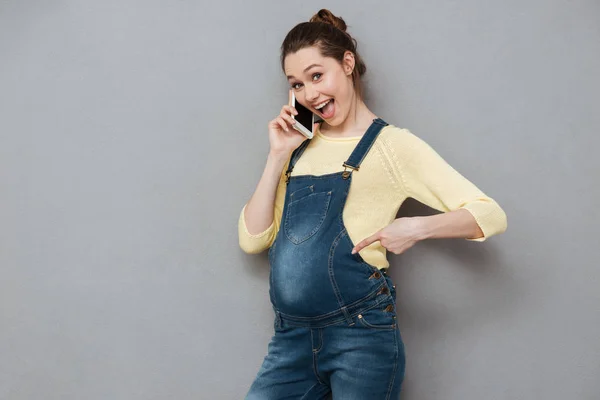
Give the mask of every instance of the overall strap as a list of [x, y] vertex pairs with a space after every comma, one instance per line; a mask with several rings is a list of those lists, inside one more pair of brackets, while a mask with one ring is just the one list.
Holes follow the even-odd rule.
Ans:
[[308, 145], [310, 143], [311, 139], [307, 139], [298, 147], [293, 151], [290, 160], [288, 167], [285, 173], [286, 177], [286, 182], [289, 182], [290, 175], [296, 163]]
[[361, 163], [368, 152], [374, 143], [381, 130], [388, 124], [380, 118], [376, 118], [358, 143], [346, 162], [342, 163], [345, 169], [342, 175], [343, 179], [348, 179], [352, 171], [347, 170], [347, 168], [358, 171]]

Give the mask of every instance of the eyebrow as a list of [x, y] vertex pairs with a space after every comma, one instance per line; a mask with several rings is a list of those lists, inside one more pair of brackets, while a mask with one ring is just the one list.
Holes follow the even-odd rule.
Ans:
[[[303, 73], [305, 73], [309, 70], [314, 67], [322, 67], [322, 65], [318, 64], [312, 64], [310, 65], [304, 69]], [[287, 78], [288, 80], [294, 78], [292, 75], [288, 75]]]

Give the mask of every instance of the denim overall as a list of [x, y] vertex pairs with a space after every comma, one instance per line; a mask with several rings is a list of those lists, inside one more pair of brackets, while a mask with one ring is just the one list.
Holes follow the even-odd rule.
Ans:
[[324, 399], [332, 393], [335, 400], [362, 400], [397, 399], [404, 375], [405, 363], [404, 345], [396, 322], [395, 287], [384, 271], [365, 262], [359, 254], [350, 254], [354, 245], [348, 235], [342, 216], [353, 173], [358, 173], [360, 165], [382, 129], [387, 123], [380, 119], [375, 119], [344, 164], [344, 171], [318, 176], [310, 175], [290, 176], [295, 164], [311, 140], [306, 140], [292, 154], [287, 172], [287, 185], [281, 225], [275, 241], [269, 250], [270, 274], [270, 299], [275, 313], [274, 334], [268, 347], [268, 352], [245, 400]]

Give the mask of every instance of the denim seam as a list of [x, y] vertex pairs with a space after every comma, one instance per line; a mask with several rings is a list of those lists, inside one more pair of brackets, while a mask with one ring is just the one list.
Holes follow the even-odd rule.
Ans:
[[352, 182], [352, 174], [349, 174], [351, 175], [347, 178], [347, 182], [343, 198], [343, 204], [341, 204], [341, 210], [338, 214], [339, 219], [338, 219], [340, 226], [340, 228], [345, 230], [347, 228], [346, 227], [343, 220], [343, 213], [349, 192], [350, 187]]
[[[358, 315], [362, 313], [370, 310], [375, 307], [379, 306], [386, 301], [387, 296], [377, 300], [375, 304], [367, 308], [360, 308], [353, 312], [349, 314], [352, 320]], [[328, 322], [321, 325], [315, 326], [311, 326], [310, 329], [316, 329], [325, 328], [339, 323], [348, 320], [344, 315], [340, 316], [340, 317]], [[306, 325], [299, 321], [294, 321], [286, 320], [288, 325], [294, 327], [306, 327]], [[318, 322], [314, 323], [318, 325]]]
[[310, 189], [310, 192], [313, 193], [314, 193], [314, 184], [312, 185], [303, 187], [295, 190], [289, 194], [290, 200], [294, 195], [303, 190]]
[[385, 400], [389, 400], [392, 391], [393, 385], [395, 380], [396, 370], [398, 366], [398, 360], [399, 356], [398, 345], [399, 328], [396, 326], [394, 337], [395, 338], [394, 343], [395, 356], [394, 361], [394, 365], [391, 378], [390, 383], [388, 387], [388, 392]]
[[299, 199], [291, 201], [290, 204], [291, 205], [304, 200], [310, 197], [315, 196], [321, 194], [327, 194], [330, 199], [332, 190], [328, 190], [326, 191], [318, 192], [314, 192], [314, 191], [310, 194]]
[[[363, 318], [358, 319], [362, 325], [368, 328], [376, 329], [385, 331], [386, 330], [392, 330], [396, 328], [396, 324], [395, 323], [390, 325], [375, 325], [371, 324]], [[367, 311], [372, 310], [373, 306], [372, 308], [364, 311]]]
[[333, 242], [330, 248], [328, 264], [328, 270], [331, 284], [333, 288], [336, 298], [337, 298], [339, 307], [342, 308], [345, 306], [342, 297], [341, 299], [341, 294], [334, 275], [333, 268], [333, 260], [336, 248], [342, 235], [345, 231], [343, 229], [336, 237]]
[[290, 182], [293, 180], [317, 179], [321, 180], [328, 179], [329, 179], [339, 175], [340, 177], [343, 172], [344, 171], [338, 171], [340, 172], [326, 173], [328, 174], [318, 175], [309, 175], [311, 174], [300, 175], [290, 176]]
[[[324, 384], [323, 383], [320, 378], [318, 373], [317, 362], [317, 356], [323, 345], [322, 334], [322, 329], [318, 329], [319, 333], [319, 348], [317, 349], [313, 349], [313, 371], [317, 380], [320, 384]], [[313, 333], [314, 329], [310, 329], [311, 335], [311, 342], [314, 343], [314, 338]]]
[[[343, 209], [342, 212], [338, 213], [338, 220], [340, 228], [345, 232], [346, 239], [348, 243], [351, 247], [354, 247], [354, 243], [351, 240], [348, 234], [347, 229], [343, 220]], [[355, 253], [354, 256], [355, 260], [363, 265], [367, 266], [372, 272], [379, 271], [379, 268], [365, 262], [363, 258], [361, 257], [359, 253]], [[348, 183], [344, 197], [346, 200], [348, 195], [352, 177], [350, 175], [349, 180], [349, 185]], [[343, 207], [345, 205], [342, 205], [342, 209]]]
[[[359, 253], [354, 253], [356, 261], [365, 266], [369, 268], [371, 272], [381, 271], [380, 269], [364, 261], [364, 260], [360, 255]], [[345, 236], [350, 246], [354, 247], [354, 245], [351, 240], [347, 232], [347, 230], [345, 230]]]
[[323, 383], [319, 381], [319, 382], [312, 385], [306, 392], [302, 397], [300, 400], [307, 400], [308, 398], [306, 396], [311, 393], [312, 389]]
[[270, 286], [269, 290], [272, 295], [272, 299], [271, 300], [274, 306], [277, 307], [277, 302], [275, 294], [273, 281], [273, 269], [275, 264], [273, 260], [274, 260], [277, 241], [275, 240], [271, 248], [268, 253], [269, 262], [270, 266], [269, 277], [269, 282]]
[[322, 329], [318, 329], [319, 333], [319, 345], [318, 349], [315, 349], [315, 352], [320, 352], [320, 351], [323, 347], [323, 331]]
[[282, 322], [280, 314], [276, 311], [275, 321], [276, 323], [276, 327], [280, 329], [282, 328]]
[[[310, 317], [294, 316], [279, 312], [285, 318], [292, 321], [297, 320], [296, 322], [313, 321], [317, 321], [321, 320], [326, 319], [333, 316], [339, 312], [339, 309], [331, 312], [321, 315], [314, 317]], [[376, 286], [374, 290], [362, 298], [357, 300], [350, 304], [345, 307], [350, 308], [358, 305], [363, 302], [372, 298], [376, 298], [380, 288], [386, 284], [382, 281], [380, 285]], [[359, 312], [354, 312], [350, 315], [357, 315]], [[344, 319], [342, 314], [340, 319]], [[377, 302], [379, 303], [384, 300], [382, 300]]]

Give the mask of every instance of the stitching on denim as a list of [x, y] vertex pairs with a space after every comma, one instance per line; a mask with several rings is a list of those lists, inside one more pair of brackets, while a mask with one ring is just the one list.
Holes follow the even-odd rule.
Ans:
[[314, 342], [313, 334], [313, 330], [318, 330], [319, 332], [319, 344], [318, 348], [312, 350], [314, 351], [312, 352], [319, 353], [323, 346], [323, 338], [322, 331], [324, 331], [320, 328], [311, 328], [311, 338], [313, 341]]
[[[397, 327], [395, 323], [390, 325], [376, 325], [372, 324], [367, 321], [363, 318], [359, 318], [359, 321], [365, 326], [369, 328], [377, 329], [382, 330], [391, 330]], [[364, 311], [368, 311], [372, 309], [373, 308], [369, 309]]]
[[338, 220], [340, 229], [346, 229], [343, 219], [343, 210], [344, 210], [348, 195], [350, 186], [352, 182], [352, 175], [350, 175], [348, 179], [346, 181], [346, 186], [345, 191], [343, 194], [343, 200], [341, 205], [340, 206], [341, 210], [338, 214]]
[[[288, 206], [286, 210], [286, 214], [285, 225], [284, 230], [287, 238], [293, 243], [297, 245], [307, 240], [315, 234], [321, 227], [328, 213], [329, 207], [331, 201], [331, 197], [332, 191], [324, 192], [314, 193], [310, 195], [296, 201], [291, 202]], [[291, 206], [298, 201], [302, 201], [312, 196], [320, 195], [318, 194], [327, 194], [324, 209], [321, 216], [319, 221], [310, 233], [306, 235], [302, 239], [297, 237], [290, 232], [290, 216], [292, 207]]]
[[[294, 327], [307, 327], [311, 329], [325, 328], [334, 325], [338, 324], [347, 320], [346, 316], [340, 315], [339, 317], [333, 320], [322, 323], [311, 321], [297, 321], [286, 319], [287, 325]], [[379, 298], [376, 298], [375, 303], [367, 308], [357, 308], [350, 314], [350, 318], [353, 319], [359, 314], [370, 310], [375, 307], [379, 306], [387, 300], [388, 296], [379, 296]]]
[[323, 337], [323, 329], [320, 329], [319, 331], [320, 337], [320, 339], [321, 347], [319, 348], [319, 352], [323, 346], [324, 342]]
[[[324, 384], [323, 383], [320, 378], [318, 372], [317, 361], [317, 357], [318, 353], [322, 347], [322, 329], [319, 329], [319, 348], [315, 350], [314, 348], [313, 351], [313, 371], [317, 380], [320, 384]], [[312, 348], [312, 343], [314, 343], [313, 329], [310, 329], [311, 335], [311, 346]]]
[[326, 173], [328, 174], [318, 175], [313, 175], [309, 174], [301, 175], [290, 176], [290, 182], [293, 180], [317, 179], [321, 180], [322, 179], [328, 179], [332, 178], [336, 176], [341, 176], [343, 172], [344, 171], [339, 171], [341, 172]]
[[374, 325], [370, 324], [363, 319], [365, 318], [360, 318], [359, 320], [362, 325], [367, 328], [372, 329], [384, 331], [391, 331], [395, 329], [395, 325], [384, 325], [386, 326]]
[[270, 283], [269, 289], [271, 300], [274, 306], [276, 307], [277, 302], [275, 296], [274, 283], [273, 285], [274, 276], [273, 278], [274, 272], [274, 262], [275, 252], [277, 243], [276, 239], [269, 251], [268, 255], [270, 267], [269, 274], [269, 285]]
[[291, 197], [295, 196], [293, 195], [303, 190], [310, 189], [310, 192], [313, 193], [314, 193], [314, 184], [312, 185], [303, 187], [295, 190], [289, 194], [290, 199], [291, 201]]
[[[351, 175], [348, 179], [348, 183], [344, 195], [344, 204], [342, 204], [342, 212], [338, 213], [338, 222], [340, 227], [345, 233], [345, 238], [348, 245], [352, 248], [354, 247], [354, 243], [351, 240], [348, 234], [347, 229], [343, 220], [343, 208], [345, 204], [349, 191], [351, 183], [352, 177]], [[379, 271], [379, 268], [365, 262], [360, 255], [357, 253], [353, 255], [356, 262], [360, 263], [368, 267], [372, 272]]]
[[341, 294], [334, 275], [333, 268], [333, 259], [337, 245], [343, 234], [345, 230], [342, 230], [336, 237], [330, 248], [328, 264], [328, 269], [330, 281], [334, 291], [336, 298], [337, 298], [339, 307], [344, 307], [344, 303], [342, 297], [341, 299]]
[[[317, 322], [321, 320], [326, 319], [340, 313], [339, 309], [331, 312], [314, 317], [293, 316], [280, 312], [281, 315], [291, 323], [291, 321], [300, 322]], [[383, 285], [383, 282], [377, 286], [369, 293], [362, 298], [355, 301], [346, 306], [346, 308], [351, 308], [355, 307], [368, 300], [378, 297], [378, 291], [380, 290]], [[351, 313], [352, 316], [356, 315], [360, 312], [355, 311]], [[344, 320], [343, 314], [339, 320]], [[377, 303], [378, 304], [384, 300], [378, 300]], [[379, 298], [381, 299], [381, 295]]]
[[277, 329], [281, 329], [283, 324], [282, 323], [281, 317], [278, 311], [275, 311], [275, 328]]
[[[306, 396], [310, 394], [312, 395], [311, 392], [314, 388], [323, 383], [319, 381], [310, 387], [307, 391], [302, 397], [300, 400], [307, 400], [310, 398], [306, 397]], [[317, 379], [318, 381], [318, 378]]]
[[342, 312], [344, 313], [345, 319], [349, 326], [351, 326], [355, 325], [354, 319], [347, 310], [347, 308], [346, 307], [342, 307]]
[[350, 174], [346, 181], [346, 185], [345, 190], [343, 197], [343, 201], [341, 205], [341, 210], [339, 213], [339, 219], [341, 228], [345, 229], [346, 228], [343, 220], [343, 211], [345, 207], [347, 200], [350, 188], [352, 181], [352, 174]]
[[[371, 272], [371, 273], [379, 271], [381, 271], [380, 269], [366, 262], [362, 258], [359, 253], [354, 253], [355, 261], [367, 267]], [[351, 240], [348, 234], [347, 235], [347, 230], [345, 230], [345, 235], [344, 235], [350, 247], [354, 248], [354, 245]]]
[[[353, 249], [354, 245], [347, 232], [347, 229], [343, 220], [343, 211], [338, 214], [338, 220], [340, 227], [346, 232], [345, 236], [347, 242]], [[380, 271], [380, 269], [368, 263], [361, 257], [359, 253], [353, 255], [355, 260], [360, 263], [369, 268], [373, 272]], [[346, 200], [348, 195], [350, 186], [350, 182], [349, 183], [345, 193], [345, 198]], [[350, 175], [349, 182], [352, 178]]]
[[328, 190], [326, 191], [318, 192], [314, 192], [297, 200], [294, 200], [290, 202], [290, 205], [292, 205], [304, 200], [310, 198], [314, 196], [325, 194], [330, 198], [333, 191], [334, 190]]
[[391, 395], [392, 390], [395, 379], [396, 372], [398, 365], [399, 352], [398, 347], [399, 328], [396, 325], [396, 331], [394, 336], [395, 338], [394, 342], [395, 356], [394, 361], [394, 365], [391, 378], [390, 383], [388, 387], [388, 392], [386, 396], [386, 400], [389, 400]]

